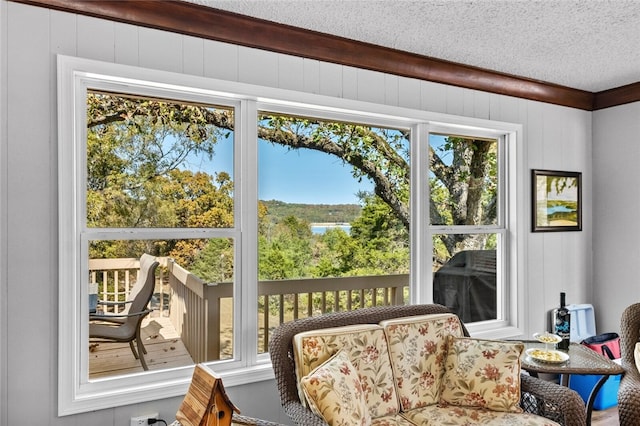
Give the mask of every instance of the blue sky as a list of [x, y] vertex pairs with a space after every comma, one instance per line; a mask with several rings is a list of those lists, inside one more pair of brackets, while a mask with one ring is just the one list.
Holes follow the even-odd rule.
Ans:
[[259, 197], [263, 200], [278, 200], [290, 203], [321, 204], [352, 204], [360, 202], [356, 196], [359, 191], [371, 191], [374, 187], [367, 178], [359, 182], [351, 175], [351, 167], [343, 164], [339, 159], [323, 153], [307, 149], [289, 150], [282, 146], [270, 144], [261, 141], [259, 147]]
[[[271, 144], [260, 140], [258, 156], [259, 166], [259, 199], [264, 200], [277, 200], [289, 203], [316, 204], [358, 204], [359, 200], [356, 195], [359, 191], [373, 191], [373, 183], [364, 177], [360, 183], [351, 174], [351, 167], [343, 164], [339, 159], [321, 152], [305, 149], [290, 150], [280, 145]], [[193, 169], [199, 169], [211, 174], [215, 171], [225, 170], [231, 174], [232, 154], [232, 139], [220, 139], [216, 146], [215, 156], [211, 162], [205, 161], [197, 166], [192, 158], [190, 162]], [[444, 143], [445, 136], [432, 134], [429, 143], [436, 149]], [[451, 159], [445, 155], [444, 162], [450, 164]]]
[[[351, 167], [343, 165], [341, 161], [334, 157], [320, 152], [306, 149], [288, 150], [284, 147], [260, 141], [258, 154], [259, 168], [259, 199], [264, 200], [277, 200], [289, 203], [318, 204], [358, 204], [359, 200], [356, 195], [360, 191], [373, 191], [373, 184], [368, 180], [363, 178], [362, 182], [358, 182], [351, 174]], [[231, 173], [232, 153], [232, 142], [228, 140], [220, 140], [216, 146], [216, 153], [211, 163], [197, 165], [191, 160], [191, 166], [208, 172], [224, 170]]]
[[[364, 177], [360, 183], [351, 174], [351, 167], [343, 164], [339, 159], [321, 152], [305, 149], [289, 150], [284, 147], [260, 141], [258, 154], [259, 168], [259, 199], [264, 200], [277, 200], [289, 203], [316, 204], [358, 204], [359, 200], [356, 195], [360, 191], [373, 191], [373, 183]], [[211, 164], [202, 166], [203, 170], [208, 172], [224, 170], [231, 173], [232, 153], [232, 140], [220, 140], [216, 146], [216, 154]], [[434, 148], [444, 143], [445, 136], [435, 135], [430, 135], [430, 142]]]

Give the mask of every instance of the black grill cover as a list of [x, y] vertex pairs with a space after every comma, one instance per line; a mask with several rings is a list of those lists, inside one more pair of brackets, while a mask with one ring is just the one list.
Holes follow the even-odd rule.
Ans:
[[448, 307], [457, 314], [464, 323], [496, 319], [496, 250], [466, 250], [456, 254], [434, 274], [434, 302]]

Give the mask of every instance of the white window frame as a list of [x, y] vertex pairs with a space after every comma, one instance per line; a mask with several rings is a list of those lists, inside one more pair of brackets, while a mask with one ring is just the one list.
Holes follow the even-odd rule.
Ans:
[[[428, 303], [432, 302], [431, 265], [419, 259], [431, 259], [431, 240], [427, 222], [416, 218], [428, 217], [428, 197], [420, 194], [428, 194], [428, 174], [420, 170], [428, 164], [428, 133], [434, 129], [451, 129], [471, 135], [488, 134], [504, 139], [507, 154], [505, 176], [509, 184], [504, 197], [510, 268], [506, 272], [509, 281], [506, 320], [468, 327], [474, 335], [499, 338], [522, 335], [526, 307], [518, 295], [523, 294], [523, 241], [525, 217], [524, 197], [516, 198], [517, 189], [523, 190], [523, 178], [518, 179], [516, 171], [523, 170], [522, 125], [448, 115], [199, 77], [59, 55], [58, 59], [59, 233], [59, 302], [58, 415], [65, 415], [184, 395], [194, 367], [174, 368], [97, 380], [88, 381], [87, 350], [88, 332], [86, 304], [80, 303], [88, 298], [86, 286], [80, 285], [86, 267], [86, 242], [82, 240], [82, 220], [85, 208], [83, 199], [86, 169], [82, 155], [86, 138], [86, 88], [104, 85], [143, 87], [151, 93], [175, 93], [174, 99], [206, 99], [211, 103], [237, 106], [234, 153], [235, 213], [234, 228], [222, 230], [191, 230], [193, 236], [234, 236], [237, 257], [234, 308], [234, 330], [243, 330], [234, 334], [234, 360], [214, 362], [213, 367], [223, 378], [227, 387], [274, 378], [268, 355], [257, 355], [257, 154], [255, 147], [257, 111], [262, 110], [334, 119], [343, 119], [375, 125], [412, 129], [411, 154], [411, 303]], [[156, 239], [177, 237], [176, 231], [167, 229], [136, 230], [136, 237]], [[117, 237], [116, 232], [100, 236], [106, 238]], [[182, 230], [179, 238], [186, 238]]]
[[[429, 122], [424, 129], [426, 141], [423, 145], [424, 154], [428, 159], [428, 139], [431, 134], [454, 135], [461, 137], [495, 139], [498, 144], [498, 205], [497, 223], [490, 225], [464, 226], [434, 225], [427, 223], [429, 238], [425, 241], [426, 259], [432, 259], [433, 247], [431, 235], [442, 233], [454, 233], [467, 234], [486, 233], [497, 234], [500, 241], [497, 252], [497, 319], [483, 322], [465, 324], [472, 335], [476, 337], [495, 338], [507, 338], [522, 335], [517, 306], [517, 290], [511, 283], [518, 283], [518, 254], [514, 230], [518, 228], [517, 215], [508, 213], [518, 211], [512, 205], [517, 199], [516, 185], [510, 182], [517, 182], [516, 166], [517, 162], [517, 129], [507, 132], [503, 129], [472, 127], [447, 123]], [[431, 262], [424, 261], [429, 270], [424, 279], [426, 293], [431, 296], [433, 292], [433, 275], [431, 271]], [[427, 178], [420, 183], [426, 185], [421, 189], [423, 194], [427, 194], [422, 201], [426, 203], [425, 222], [429, 222], [428, 205], [429, 184]], [[424, 303], [431, 301], [430, 297], [425, 297]]]

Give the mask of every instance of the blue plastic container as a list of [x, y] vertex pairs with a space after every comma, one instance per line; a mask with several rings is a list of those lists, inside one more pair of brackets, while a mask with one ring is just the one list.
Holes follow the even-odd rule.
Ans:
[[[603, 410], [617, 405], [617, 395], [621, 377], [621, 375], [616, 375], [614, 376], [610, 376], [599, 391], [595, 399], [593, 407], [596, 410]], [[582, 398], [586, 403], [592, 390], [598, 381], [603, 376], [597, 375], [571, 375], [569, 379], [569, 387], [579, 393]]]

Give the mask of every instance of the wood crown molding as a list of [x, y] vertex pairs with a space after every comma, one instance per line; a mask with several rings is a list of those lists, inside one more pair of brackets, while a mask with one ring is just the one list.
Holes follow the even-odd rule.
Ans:
[[17, 2], [157, 29], [286, 54], [444, 84], [591, 111], [632, 102], [640, 101], [640, 82], [626, 86], [595, 93], [455, 63], [281, 24], [185, 2], [172, 0], [143, 0], [129, 1], [107, 0], [9, 0]]

